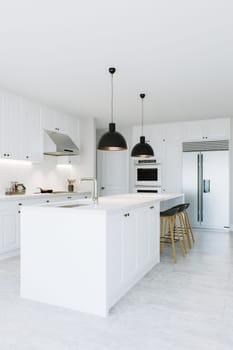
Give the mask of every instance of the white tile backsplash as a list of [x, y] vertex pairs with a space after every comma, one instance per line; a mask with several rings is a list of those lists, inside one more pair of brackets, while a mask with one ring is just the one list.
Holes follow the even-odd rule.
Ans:
[[71, 177], [75, 179], [78, 174], [78, 170], [77, 166], [62, 166], [64, 167], [57, 166], [57, 157], [44, 157], [43, 161], [39, 163], [35, 163], [6, 160], [0, 160], [0, 194], [5, 194], [5, 188], [10, 187], [11, 181], [16, 181], [22, 183], [26, 186], [27, 193], [32, 193], [38, 191], [37, 187], [47, 188], [51, 188], [55, 190], [67, 190], [67, 179]]

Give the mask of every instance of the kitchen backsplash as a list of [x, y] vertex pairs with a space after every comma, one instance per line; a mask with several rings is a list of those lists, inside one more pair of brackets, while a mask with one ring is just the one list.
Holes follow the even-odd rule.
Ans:
[[[38, 191], [37, 187], [47, 188], [51, 188], [57, 190], [66, 190], [68, 185], [67, 180], [69, 178], [75, 178], [79, 179], [79, 170], [78, 166], [57, 166], [57, 157], [45, 157], [43, 161], [39, 163], [35, 163], [15, 161], [0, 160], [0, 195], [4, 194], [6, 188], [10, 187], [11, 181], [18, 181], [19, 183], [23, 183], [26, 187], [26, 193], [32, 193]], [[79, 184], [77, 181], [77, 188], [79, 189]]]

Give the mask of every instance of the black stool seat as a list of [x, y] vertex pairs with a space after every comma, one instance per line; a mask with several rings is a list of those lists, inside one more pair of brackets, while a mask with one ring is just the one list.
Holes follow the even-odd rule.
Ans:
[[160, 217], [164, 217], [173, 216], [176, 214], [177, 214], [178, 210], [178, 208], [173, 207], [171, 208], [170, 208], [167, 210], [160, 212]]
[[172, 208], [177, 208], [178, 210], [178, 212], [182, 212], [182, 211], [187, 209], [189, 207], [190, 203], [181, 203], [183, 204], [179, 204], [171, 208], [174, 209]]

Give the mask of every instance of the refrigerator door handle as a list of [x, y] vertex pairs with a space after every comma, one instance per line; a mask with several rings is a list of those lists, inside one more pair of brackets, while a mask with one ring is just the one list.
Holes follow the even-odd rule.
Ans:
[[201, 206], [201, 220], [199, 221], [203, 222], [203, 155], [201, 152], [201, 162], [200, 167], [201, 165], [200, 178], [200, 182], [201, 186], [200, 190], [200, 194], [201, 200], [200, 198]]
[[203, 192], [205, 193], [209, 193], [210, 191], [210, 180], [208, 179], [204, 179], [203, 182]]
[[203, 220], [203, 154], [201, 153], [200, 152], [197, 156], [197, 192], [198, 190], [197, 197], [197, 220], [200, 224]]
[[200, 154], [197, 154], [197, 221], [200, 222], [200, 180], [199, 182], [200, 174]]

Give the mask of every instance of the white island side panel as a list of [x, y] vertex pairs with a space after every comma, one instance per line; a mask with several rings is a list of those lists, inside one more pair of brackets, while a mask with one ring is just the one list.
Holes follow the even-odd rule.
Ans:
[[106, 233], [105, 226], [106, 220], [105, 215], [91, 213], [91, 217], [87, 213], [69, 212], [58, 215], [56, 210], [41, 208], [34, 208], [26, 207], [22, 209], [21, 226], [21, 296], [25, 298], [60, 306], [89, 313], [105, 316], [107, 312], [106, 307], [106, 278], [105, 274], [106, 264]]

